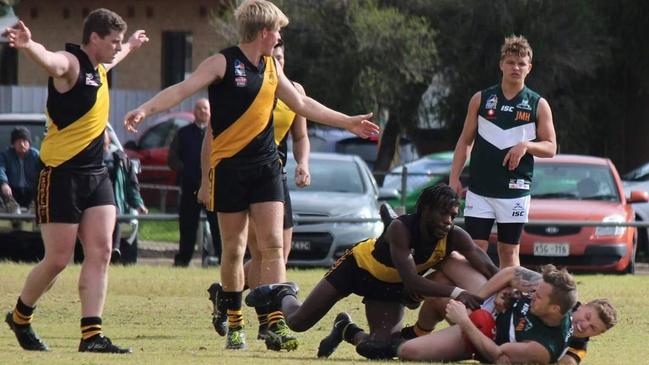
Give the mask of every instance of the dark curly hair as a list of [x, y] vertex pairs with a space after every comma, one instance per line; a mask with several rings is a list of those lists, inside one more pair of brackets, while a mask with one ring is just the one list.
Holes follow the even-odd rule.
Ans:
[[456, 207], [460, 205], [459, 199], [455, 191], [446, 184], [440, 182], [439, 184], [425, 188], [420, 195], [416, 204], [417, 213], [421, 213], [426, 207], [449, 208]]

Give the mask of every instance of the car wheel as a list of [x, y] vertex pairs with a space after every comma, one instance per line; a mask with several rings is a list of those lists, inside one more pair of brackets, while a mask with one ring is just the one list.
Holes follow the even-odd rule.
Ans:
[[120, 245], [121, 257], [120, 262], [125, 265], [135, 264], [137, 263], [138, 249], [138, 237], [136, 236], [131, 244], [126, 239], [122, 239]]
[[[636, 253], [637, 257], [641, 261], [649, 261], [649, 227], [638, 227], [637, 234], [638, 236]], [[636, 218], [636, 222], [643, 222], [642, 219]]]
[[630, 256], [629, 263], [626, 269], [626, 273], [631, 274], [635, 274], [636, 264], [637, 243], [637, 232], [635, 236], [634, 235], [633, 248]]

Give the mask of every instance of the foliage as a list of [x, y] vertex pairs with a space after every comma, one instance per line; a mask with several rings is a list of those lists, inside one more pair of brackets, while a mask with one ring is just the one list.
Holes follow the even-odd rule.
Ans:
[[287, 46], [287, 74], [301, 82], [307, 90], [308, 94], [334, 108], [349, 113], [376, 112], [381, 108], [396, 109], [413, 98], [418, 99], [422, 92], [412, 89], [414, 85], [427, 85], [432, 75], [432, 65], [436, 56], [434, 33], [426, 19], [402, 13], [393, 7], [380, 7], [375, 0], [323, 1], [314, 0], [300, 1], [285, 0], [280, 3], [292, 21], [283, 33]]
[[[297, 335], [301, 342], [297, 351], [279, 353], [266, 350], [262, 341], [256, 340], [256, 316], [252, 308], [244, 307], [247, 335], [248, 349], [241, 351], [224, 351], [224, 339], [214, 332], [211, 322], [211, 309], [206, 290], [210, 283], [219, 279], [218, 270], [197, 268], [174, 269], [169, 259], [165, 266], [111, 266], [108, 294], [103, 319], [103, 330], [116, 344], [132, 346], [135, 353], [128, 355], [82, 354], [76, 352], [80, 336], [79, 323], [78, 277], [81, 266], [71, 265], [61, 274], [52, 288], [45, 294], [35, 312], [34, 328], [53, 349], [47, 353], [37, 353], [20, 350], [13, 335], [4, 324], [0, 334], [0, 364], [42, 364], [57, 365], [80, 364], [107, 364], [118, 365], [153, 364], [160, 365], [253, 363], [257, 365], [290, 364], [348, 364], [366, 362], [349, 344], [343, 342], [329, 360], [315, 359], [317, 345], [329, 332], [335, 316], [339, 311], [348, 311], [361, 328], [367, 328], [363, 305], [359, 297], [352, 295], [339, 302], [315, 327]], [[646, 276], [592, 275], [581, 275], [577, 277], [581, 301], [601, 297], [609, 297], [620, 311], [620, 323], [608, 333], [592, 339], [589, 344], [586, 363], [590, 365], [646, 363], [646, 329], [649, 325], [645, 293], [648, 288]], [[0, 263], [2, 278], [0, 282], [0, 307], [8, 310], [13, 306], [26, 277], [33, 266], [7, 263]], [[303, 300], [325, 273], [323, 269], [311, 270], [288, 270], [287, 277], [301, 285], [300, 296]], [[405, 323], [413, 324], [416, 318], [417, 311], [407, 311]]]
[[455, 141], [463, 125], [468, 101], [473, 93], [500, 81], [499, 49], [505, 36], [513, 34], [526, 35], [534, 50], [533, 69], [526, 83], [548, 100], [552, 109], [560, 152], [592, 154], [612, 158], [621, 170], [635, 166], [649, 158], [649, 152], [642, 139], [649, 131], [649, 123], [643, 123], [648, 111], [646, 101], [649, 94], [649, 69], [641, 66], [649, 62], [649, 52], [644, 38], [649, 30], [649, 3], [634, 1], [583, 0], [565, 1], [541, 0], [408, 0], [280, 0], [276, 1], [292, 20], [284, 34], [287, 45], [287, 74], [305, 85], [308, 94], [336, 109], [351, 113], [374, 111], [398, 126], [386, 125], [383, 130], [393, 134], [413, 128], [422, 95], [430, 83], [436, 89], [423, 107], [440, 119], [440, 124], [449, 129], [445, 139]]

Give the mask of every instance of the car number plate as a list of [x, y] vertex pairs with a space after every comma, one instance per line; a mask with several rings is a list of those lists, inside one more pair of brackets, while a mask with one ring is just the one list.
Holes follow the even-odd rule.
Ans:
[[293, 241], [292, 242], [292, 250], [299, 251], [310, 251], [311, 249], [311, 241], [295, 240]]
[[570, 252], [570, 247], [568, 243], [534, 243], [534, 256], [569, 256]]

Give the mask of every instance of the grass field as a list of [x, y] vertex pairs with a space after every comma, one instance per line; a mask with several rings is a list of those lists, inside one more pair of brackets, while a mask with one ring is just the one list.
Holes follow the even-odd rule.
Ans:
[[[41, 301], [35, 315], [34, 327], [53, 350], [48, 353], [34, 353], [22, 351], [18, 346], [13, 334], [3, 322], [0, 326], [0, 364], [92, 365], [97, 364], [153, 364], [160, 365], [183, 364], [225, 364], [249, 361], [255, 365], [321, 363], [345, 364], [366, 361], [344, 342], [329, 360], [316, 360], [315, 355], [319, 341], [328, 333], [334, 317], [338, 311], [348, 311], [361, 326], [366, 327], [360, 298], [352, 296], [337, 304], [327, 317], [307, 332], [299, 334], [300, 347], [297, 351], [280, 353], [267, 351], [261, 342], [256, 340], [256, 321], [253, 310], [245, 307], [244, 312], [247, 321], [248, 349], [243, 351], [224, 351], [224, 339], [215, 334], [210, 321], [211, 306], [207, 298], [206, 289], [211, 282], [218, 279], [218, 270], [197, 268], [175, 269], [169, 267], [140, 265], [132, 267], [111, 267], [109, 293], [104, 316], [104, 330], [115, 343], [132, 346], [135, 352], [130, 355], [109, 355], [81, 354], [77, 352], [79, 337], [79, 302], [76, 289], [79, 266], [71, 266], [63, 273], [54, 287]], [[589, 353], [584, 364], [593, 365], [626, 364], [649, 364], [649, 352], [646, 341], [649, 330], [649, 297], [649, 276], [616, 276], [586, 275], [577, 277], [582, 301], [602, 296], [612, 299], [621, 314], [620, 324], [608, 333], [592, 340], [589, 346]], [[12, 308], [31, 265], [0, 263], [0, 308], [7, 311]], [[300, 284], [302, 294], [307, 293], [322, 276], [325, 270], [289, 270], [288, 277]], [[417, 313], [408, 311], [407, 323], [413, 323]]]

